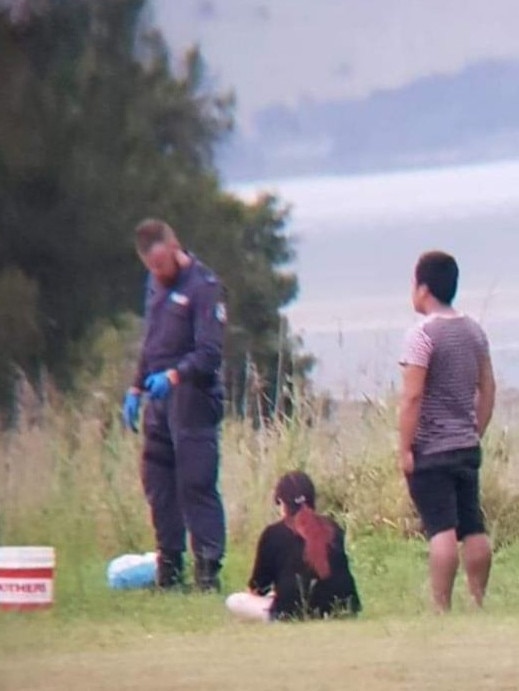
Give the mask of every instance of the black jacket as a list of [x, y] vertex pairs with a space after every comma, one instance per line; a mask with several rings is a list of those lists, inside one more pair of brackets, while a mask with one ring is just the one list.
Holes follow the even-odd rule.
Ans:
[[360, 612], [361, 606], [355, 582], [349, 568], [348, 559], [344, 547], [344, 532], [332, 519], [328, 519], [333, 528], [333, 538], [328, 551], [331, 573], [329, 577], [321, 580], [313, 570], [303, 561], [304, 540], [282, 521], [272, 524], [265, 529], [259, 539], [253, 571], [248, 586], [261, 594], [266, 594], [270, 589], [274, 589], [275, 595], [272, 608], [272, 614], [274, 618], [305, 617], [314, 617], [346, 610], [354, 614]]

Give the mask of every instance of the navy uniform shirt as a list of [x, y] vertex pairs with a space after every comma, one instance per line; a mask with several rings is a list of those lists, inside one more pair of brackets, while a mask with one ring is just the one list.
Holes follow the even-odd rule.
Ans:
[[181, 269], [173, 286], [165, 287], [150, 276], [146, 301], [145, 332], [138, 369], [133, 385], [144, 390], [144, 381], [149, 374], [169, 369], [177, 369], [181, 382], [191, 381], [201, 386], [213, 386], [217, 380], [222, 360], [223, 337], [226, 318], [226, 311], [221, 283], [213, 272], [191, 255], [192, 261], [188, 267]]

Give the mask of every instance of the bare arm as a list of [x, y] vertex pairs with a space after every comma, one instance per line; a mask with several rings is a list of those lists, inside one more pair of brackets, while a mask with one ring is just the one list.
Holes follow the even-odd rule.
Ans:
[[412, 456], [412, 446], [418, 424], [422, 399], [427, 371], [425, 367], [414, 365], [405, 365], [403, 372], [403, 386], [400, 400], [399, 413], [400, 461], [401, 468], [404, 473], [408, 474], [413, 471], [414, 464], [414, 460]]
[[491, 419], [495, 401], [495, 392], [496, 388], [492, 365], [490, 357], [487, 354], [481, 362], [479, 374], [479, 382], [476, 403], [476, 408], [477, 426], [479, 437], [483, 436]]

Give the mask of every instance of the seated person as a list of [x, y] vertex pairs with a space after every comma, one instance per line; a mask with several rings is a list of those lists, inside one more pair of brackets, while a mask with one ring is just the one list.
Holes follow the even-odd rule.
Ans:
[[344, 532], [331, 518], [315, 513], [315, 489], [312, 481], [308, 475], [299, 471], [292, 471], [280, 478], [273, 497], [280, 508], [282, 519], [264, 529], [259, 540], [248, 592], [231, 594], [225, 602], [232, 613], [240, 617], [265, 621], [296, 618], [319, 617], [342, 612], [357, 614], [362, 608], [344, 547]]

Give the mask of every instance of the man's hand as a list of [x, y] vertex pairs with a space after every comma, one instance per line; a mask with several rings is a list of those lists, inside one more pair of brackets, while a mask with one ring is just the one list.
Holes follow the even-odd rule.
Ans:
[[130, 429], [137, 434], [138, 428], [137, 426], [139, 418], [141, 399], [141, 394], [139, 390], [133, 387], [132, 387], [126, 393], [123, 405], [123, 419], [125, 427]]
[[401, 451], [400, 456], [399, 463], [400, 469], [404, 475], [411, 475], [414, 470], [414, 459], [413, 452], [409, 450], [405, 451]]
[[168, 395], [173, 386], [179, 383], [178, 374], [176, 370], [165, 370], [165, 371], [152, 374], [147, 377], [145, 381], [145, 388], [149, 394], [151, 399], [165, 399]]

